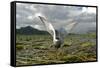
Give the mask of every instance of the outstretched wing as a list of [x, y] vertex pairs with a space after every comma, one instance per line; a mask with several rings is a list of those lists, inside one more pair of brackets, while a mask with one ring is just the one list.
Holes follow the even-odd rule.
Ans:
[[68, 33], [70, 33], [78, 23], [73, 21], [70, 21], [72, 22], [68, 22], [70, 23], [66, 25], [68, 26], [65, 26], [65, 30], [66, 29]]
[[53, 37], [55, 37], [55, 30], [52, 24], [47, 21], [46, 18], [42, 17], [43, 16], [38, 16], [46, 28], [47, 32]]

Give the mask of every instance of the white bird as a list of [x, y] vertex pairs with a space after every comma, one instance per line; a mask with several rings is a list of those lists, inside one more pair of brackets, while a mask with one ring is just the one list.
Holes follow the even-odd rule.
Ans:
[[38, 15], [38, 16], [44, 25], [47, 31], [53, 38], [53, 43], [54, 47], [58, 49], [58, 47], [59, 49], [64, 42], [64, 39], [66, 35], [66, 34], [70, 33], [70, 32], [77, 23], [72, 21], [70, 22], [72, 23], [67, 24], [66, 28], [67, 27], [66, 29], [64, 28], [63, 27], [57, 30], [55, 30], [52, 24], [46, 20], [46, 18], [40, 15]]

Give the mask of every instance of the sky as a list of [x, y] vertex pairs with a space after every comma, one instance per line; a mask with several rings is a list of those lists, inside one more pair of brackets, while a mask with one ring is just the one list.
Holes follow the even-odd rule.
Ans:
[[71, 22], [71, 21], [76, 22], [78, 23], [72, 31], [73, 32], [83, 33], [88, 31], [91, 30], [95, 30], [96, 26], [96, 8], [94, 7], [88, 7], [74, 6], [70, 6], [54, 5], [39, 4], [35, 4], [21, 3], [17, 3], [16, 6], [16, 27], [17, 29], [22, 27], [31, 26], [34, 28], [38, 29], [39, 30], [44, 30], [46, 29], [43, 24], [40, 20], [39, 17], [36, 17], [36, 14], [40, 14], [44, 16], [45, 18], [46, 16], [47, 21], [51, 23], [55, 29], [56, 29], [63, 28], [61, 27], [67, 28], [67, 24]]

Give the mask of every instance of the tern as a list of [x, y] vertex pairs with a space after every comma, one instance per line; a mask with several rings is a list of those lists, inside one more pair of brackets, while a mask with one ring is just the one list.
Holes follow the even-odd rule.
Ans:
[[67, 24], [66, 29], [62, 27], [61, 28], [56, 30], [57, 29], [54, 29], [53, 25], [49, 22], [47, 21], [46, 17], [42, 16], [43, 15], [38, 15], [38, 16], [44, 25], [46, 29], [46, 30], [52, 37], [53, 41], [53, 45], [56, 49], [60, 48], [63, 43], [64, 43], [64, 39], [67, 34], [71, 32], [70, 31], [74, 28], [77, 23], [73, 21], [70, 22], [72, 23]]

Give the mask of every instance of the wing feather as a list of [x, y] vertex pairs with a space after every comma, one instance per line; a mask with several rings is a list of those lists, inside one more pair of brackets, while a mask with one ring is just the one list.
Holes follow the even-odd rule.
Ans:
[[65, 30], [66, 29], [68, 33], [70, 33], [78, 23], [74, 21], [70, 21], [72, 22], [68, 22], [70, 23], [66, 25], [68, 26], [65, 26]]
[[52, 24], [47, 21], [44, 17], [40, 16], [39, 17], [40, 19], [46, 28], [47, 32], [53, 37], [55, 36], [55, 30]]

